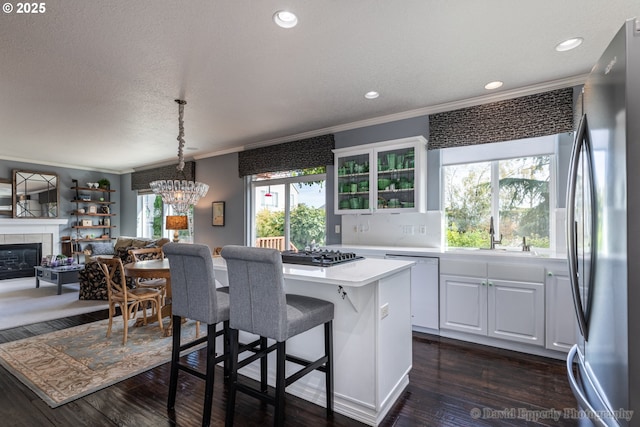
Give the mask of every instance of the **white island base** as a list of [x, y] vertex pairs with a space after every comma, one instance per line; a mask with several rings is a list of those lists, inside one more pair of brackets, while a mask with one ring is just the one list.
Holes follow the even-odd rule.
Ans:
[[[396, 260], [365, 259], [324, 268], [284, 264], [286, 292], [319, 298], [335, 303], [335, 314], [333, 324], [334, 366], [334, 411], [372, 426], [379, 425], [409, 382], [409, 372], [412, 366], [412, 341], [410, 304], [410, 269], [412, 262]], [[287, 341], [287, 353], [301, 357], [314, 360], [324, 351], [323, 327], [317, 327]], [[326, 408], [324, 374], [316, 371], [302, 378], [287, 388], [287, 392]], [[224, 284], [228, 284], [224, 260], [216, 257], [214, 264], [216, 279]], [[259, 363], [255, 362], [239, 371], [244, 375], [259, 381]], [[275, 355], [269, 355], [269, 385], [275, 385]], [[298, 370], [298, 365], [287, 363], [287, 376]], [[252, 336], [240, 334], [241, 342], [248, 342]]]

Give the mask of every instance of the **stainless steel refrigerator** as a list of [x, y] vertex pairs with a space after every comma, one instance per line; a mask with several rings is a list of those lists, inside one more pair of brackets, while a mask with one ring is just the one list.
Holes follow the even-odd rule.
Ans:
[[578, 344], [569, 353], [567, 363], [569, 382], [581, 411], [564, 415], [579, 417], [585, 425], [610, 426], [640, 426], [640, 20], [634, 19], [626, 22], [614, 38], [590, 74], [582, 92], [582, 115], [573, 148], [567, 194], [567, 225], [568, 259], [576, 312], [581, 334]]

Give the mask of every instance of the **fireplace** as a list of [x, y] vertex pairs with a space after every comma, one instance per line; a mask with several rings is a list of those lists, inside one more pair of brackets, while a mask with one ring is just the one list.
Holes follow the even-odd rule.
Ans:
[[26, 277], [31, 277], [35, 276], [35, 272], [34, 267], [39, 264], [42, 257], [42, 243], [17, 243], [15, 244], [4, 244], [0, 245], [0, 279], [4, 279]]

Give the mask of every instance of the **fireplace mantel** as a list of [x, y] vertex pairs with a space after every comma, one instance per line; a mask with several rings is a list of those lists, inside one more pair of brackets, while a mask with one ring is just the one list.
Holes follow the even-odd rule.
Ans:
[[43, 243], [43, 255], [53, 254], [57, 254], [61, 253], [60, 247], [60, 227], [68, 225], [68, 219], [54, 218], [0, 218], [0, 244], [7, 243], [35, 243], [39, 242]]

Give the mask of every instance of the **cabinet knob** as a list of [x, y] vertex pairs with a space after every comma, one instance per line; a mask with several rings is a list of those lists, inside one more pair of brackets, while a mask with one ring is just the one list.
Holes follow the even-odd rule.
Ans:
[[489, 287], [490, 286], [493, 286], [493, 282], [488, 282]]
[[553, 272], [550, 272], [550, 271], [546, 274], [550, 277], [554, 276], [553, 275]]

